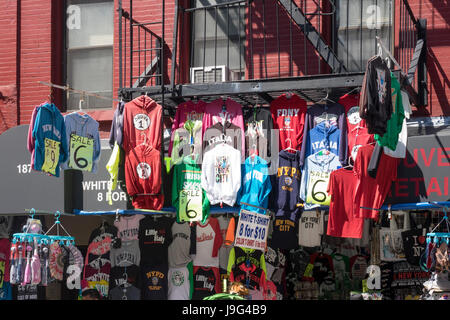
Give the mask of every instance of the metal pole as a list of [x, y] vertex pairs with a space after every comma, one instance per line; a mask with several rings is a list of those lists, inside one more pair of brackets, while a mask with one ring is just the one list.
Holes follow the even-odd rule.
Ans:
[[119, 32], [119, 92], [123, 87], [123, 77], [122, 73], [123, 69], [122, 64], [122, 0], [118, 0], [119, 18], [118, 24]]

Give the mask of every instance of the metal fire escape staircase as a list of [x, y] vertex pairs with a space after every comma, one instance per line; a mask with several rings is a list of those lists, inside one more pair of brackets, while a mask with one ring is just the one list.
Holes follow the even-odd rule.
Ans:
[[[132, 1], [130, 1], [130, 12], [123, 11], [120, 0], [119, 5], [120, 22], [124, 18], [129, 20], [129, 60], [120, 58], [121, 76], [128, 63], [130, 71], [128, 85], [120, 80], [119, 94], [127, 100], [131, 99], [143, 93], [147, 94], [160, 103], [165, 99], [164, 103], [165, 107], [174, 108], [181, 102], [194, 98], [200, 98], [206, 102], [216, 99], [220, 96], [229, 96], [242, 105], [252, 105], [262, 100], [268, 103], [282, 93], [287, 92], [293, 92], [310, 102], [315, 102], [328, 95], [331, 99], [335, 99], [356, 87], [361, 87], [364, 74], [364, 69], [357, 72], [350, 72], [334, 50], [332, 45], [327, 42], [308, 17], [334, 15], [336, 10], [333, 0], [329, 1], [332, 12], [324, 12], [320, 9], [312, 13], [307, 13], [292, 0], [276, 0], [277, 12], [283, 10], [293, 25], [299, 27], [306, 40], [314, 49], [320, 57], [320, 61], [329, 67], [329, 73], [298, 76], [252, 79], [221, 82], [197, 83], [176, 83], [176, 76], [178, 41], [180, 36], [179, 31], [179, 19], [185, 13], [208, 8], [233, 5], [240, 3], [248, 7], [253, 3], [264, 3], [264, 0], [232, 0], [215, 5], [185, 9], [176, 1], [175, 9], [174, 30], [172, 42], [172, 68], [170, 75], [165, 73], [166, 68], [163, 48], [166, 44], [164, 35], [158, 36], [146, 27], [157, 22], [139, 23], [132, 18]], [[400, 44], [413, 48], [414, 53], [402, 64], [403, 68], [395, 70], [403, 86], [416, 106], [427, 106], [426, 95], [426, 20], [415, 18], [407, 0], [402, 0], [405, 18], [416, 37], [414, 41], [400, 39]], [[139, 61], [139, 72], [137, 76], [133, 76], [133, 63], [138, 62], [133, 59], [133, 53], [141, 53], [147, 51], [156, 51], [155, 57], [141, 70]], [[157, 38], [157, 46], [149, 48], [141, 48], [141, 40], [136, 41], [135, 27]], [[120, 49], [122, 54], [122, 39], [120, 39]], [[164, 24], [164, 11], [162, 21], [158, 22]], [[264, 38], [264, 49], [266, 44]]]

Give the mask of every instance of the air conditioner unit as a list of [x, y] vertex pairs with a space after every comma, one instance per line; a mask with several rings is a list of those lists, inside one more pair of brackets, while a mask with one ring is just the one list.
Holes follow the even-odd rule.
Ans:
[[231, 81], [235, 80], [239, 80], [239, 73], [231, 70], [227, 66], [221, 65], [223, 66], [215, 66], [196, 67], [190, 68], [191, 83], [201, 83], [222, 82]]

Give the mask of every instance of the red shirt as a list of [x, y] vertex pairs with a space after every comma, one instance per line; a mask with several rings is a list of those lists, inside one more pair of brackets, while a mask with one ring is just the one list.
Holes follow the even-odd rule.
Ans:
[[364, 221], [362, 218], [354, 217], [354, 191], [358, 180], [353, 170], [339, 169], [331, 172], [327, 191], [331, 196], [331, 200], [329, 210], [329, 214], [327, 231], [327, 235], [335, 237], [354, 238], [362, 239]]
[[165, 199], [161, 193], [161, 165], [160, 152], [149, 145], [139, 145], [131, 150], [125, 160], [125, 180], [128, 194], [132, 197], [133, 208], [160, 210], [162, 207]]
[[367, 145], [359, 148], [353, 169], [358, 178], [354, 197], [356, 206], [354, 213], [356, 217], [378, 219], [379, 211], [363, 209], [361, 207], [373, 208], [377, 209], [381, 207], [391, 187], [392, 182], [397, 179], [397, 168], [399, 161], [399, 159], [388, 156], [382, 153], [378, 167], [376, 179], [373, 178], [368, 175], [367, 170], [374, 149], [374, 145]]
[[123, 124], [123, 141], [122, 146], [126, 154], [132, 149], [145, 141], [145, 142], [160, 151], [161, 146], [161, 132], [162, 107], [153, 100], [147, 96], [142, 95], [125, 104]]
[[281, 150], [290, 147], [297, 150], [301, 150], [305, 120], [305, 116], [307, 109], [306, 101], [305, 101], [298, 96], [294, 94], [288, 99], [286, 94], [283, 94], [271, 102], [270, 110], [273, 118], [274, 128], [279, 130], [279, 150]]
[[348, 155], [352, 157], [354, 161], [355, 160], [357, 152], [360, 146], [370, 143], [375, 141], [373, 135], [368, 133], [367, 125], [365, 120], [360, 118], [359, 111], [359, 104], [360, 94], [346, 94], [339, 99], [338, 103], [344, 107], [346, 115], [347, 122], [348, 138]]

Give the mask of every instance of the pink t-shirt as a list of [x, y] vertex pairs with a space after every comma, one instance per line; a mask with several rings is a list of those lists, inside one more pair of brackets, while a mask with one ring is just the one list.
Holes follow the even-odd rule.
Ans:
[[140, 220], [144, 218], [144, 215], [138, 214], [137, 215], [127, 216], [121, 216], [119, 220], [114, 222], [114, 226], [118, 229], [118, 237], [123, 241], [138, 240], [139, 224]]
[[205, 224], [197, 223], [196, 230], [196, 253], [193, 260], [193, 266], [212, 267], [219, 267], [219, 257], [218, 253], [223, 241], [223, 240], [218, 220], [213, 217], [209, 217]]
[[223, 107], [224, 103], [222, 99], [218, 99], [206, 105], [205, 110], [203, 117], [202, 133], [202, 137], [207, 129], [217, 123], [222, 121], [225, 115], [227, 120], [241, 129], [241, 144], [242, 148], [239, 150], [241, 154], [245, 154], [245, 136], [243, 114], [241, 105], [231, 99], [227, 99], [225, 102], [226, 110], [224, 115], [223, 111]]
[[[172, 149], [175, 130], [183, 126], [187, 119], [193, 121], [198, 120], [202, 121], [205, 110], [206, 102], [200, 100], [196, 103], [189, 101], [179, 104], [172, 124], [171, 133], [171, 138], [169, 146], [168, 155], [170, 158]], [[203, 129], [202, 135], [204, 131]]]

